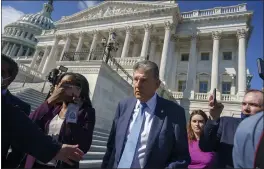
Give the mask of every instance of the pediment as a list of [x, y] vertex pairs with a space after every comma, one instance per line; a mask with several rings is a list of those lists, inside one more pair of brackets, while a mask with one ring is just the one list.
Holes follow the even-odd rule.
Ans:
[[171, 7], [175, 7], [179, 6], [176, 4], [156, 3], [151, 2], [131, 1], [106, 1], [101, 3], [96, 6], [88, 8], [82, 11], [70, 16], [64, 17], [63, 16], [61, 20], [57, 21], [57, 23], [72, 22], [70, 21], [88, 20], [97, 19], [115, 16], [117, 16], [129, 14], [133, 14], [151, 10], [160, 9], [168, 7], [173, 8]]

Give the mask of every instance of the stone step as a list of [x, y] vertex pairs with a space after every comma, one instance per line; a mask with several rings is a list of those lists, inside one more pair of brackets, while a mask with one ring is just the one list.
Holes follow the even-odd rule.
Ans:
[[93, 139], [103, 141], [108, 141], [108, 137], [98, 136], [95, 134], [93, 134]]
[[91, 145], [90, 150], [88, 151], [95, 152], [105, 152], [107, 148], [105, 147], [107, 146], [103, 146]]
[[106, 146], [107, 142], [108, 141], [95, 140], [94, 138], [92, 141], [92, 145], [105, 146]]
[[100, 128], [96, 128], [96, 131], [103, 133], [108, 133], [109, 135], [110, 131], [111, 130], [108, 130]]
[[84, 160], [80, 161], [79, 169], [80, 168], [100, 168], [101, 166], [102, 160]]
[[99, 132], [101, 131], [95, 130], [94, 131], [94, 135], [105, 137], [109, 137], [109, 133]]
[[84, 155], [83, 159], [86, 160], [102, 160], [105, 154], [105, 152], [88, 152], [88, 153]]

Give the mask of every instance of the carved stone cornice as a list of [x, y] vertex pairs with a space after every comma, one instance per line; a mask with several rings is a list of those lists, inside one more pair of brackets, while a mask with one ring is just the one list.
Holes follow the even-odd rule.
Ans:
[[245, 38], [247, 37], [248, 33], [248, 29], [239, 29], [238, 28], [237, 33], [236, 35], [238, 39]]
[[222, 31], [214, 31], [213, 30], [212, 35], [213, 40], [220, 40], [221, 39]]
[[169, 30], [173, 29], [173, 23], [172, 25], [169, 21], [165, 21], [164, 24], [165, 30]]
[[173, 34], [172, 34], [170, 39], [172, 40], [170, 41], [177, 42], [179, 41], [179, 37], [177, 35]]
[[144, 30], [147, 31], [151, 31], [153, 27], [153, 25], [151, 24], [146, 23], [148, 24], [144, 24]]

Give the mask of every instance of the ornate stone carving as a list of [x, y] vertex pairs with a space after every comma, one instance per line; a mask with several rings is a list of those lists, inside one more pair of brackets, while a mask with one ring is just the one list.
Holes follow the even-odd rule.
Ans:
[[192, 35], [190, 37], [191, 40], [196, 40], [198, 38], [198, 34], [196, 33], [192, 33]]
[[109, 28], [108, 31], [110, 35], [112, 33], [115, 32], [115, 28]]
[[126, 30], [127, 35], [128, 34], [132, 34], [133, 30], [133, 26], [126, 26], [125, 28]]
[[237, 34], [236, 34], [238, 39], [242, 38], [246, 38], [248, 30], [246, 29], [239, 29], [237, 30]]
[[153, 26], [150, 24], [144, 24], [144, 30], [146, 31], [150, 31], [151, 30]]
[[212, 36], [213, 40], [220, 40], [221, 38], [222, 31], [214, 31], [213, 33], [212, 31]]
[[85, 33], [82, 31], [81, 31], [77, 33], [79, 37], [82, 36], [84, 36]]
[[99, 31], [95, 29], [95, 30], [92, 31], [93, 35], [96, 36], [99, 34]]
[[123, 8], [118, 7], [114, 6], [108, 6], [106, 10], [101, 9], [98, 11], [93, 12], [89, 14], [88, 15], [83, 17], [83, 19], [94, 19], [103, 17], [107, 17], [112, 16], [126, 14], [136, 12], [139, 10], [136, 8], [127, 7]]
[[165, 30], [171, 30], [173, 27], [173, 25], [168, 21], [166, 21], [164, 22]]
[[180, 39], [179, 38], [177, 35], [173, 34], [172, 34], [170, 39], [172, 40], [170, 41], [176, 42]]

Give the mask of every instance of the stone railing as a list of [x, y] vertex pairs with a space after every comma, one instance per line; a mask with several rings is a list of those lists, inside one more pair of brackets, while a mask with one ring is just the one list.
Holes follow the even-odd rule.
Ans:
[[183, 98], [183, 92], [172, 92], [172, 94], [175, 99], [179, 99]]
[[196, 10], [188, 12], [183, 12], [181, 15], [183, 19], [188, 18], [200, 17], [216, 15], [223, 14], [233, 13], [247, 11], [246, 6], [246, 4], [239, 4], [239, 5], [224, 7], [218, 7], [211, 9], [200, 10]]
[[221, 95], [221, 100], [226, 101], [237, 101], [238, 99], [236, 95], [224, 94]]
[[208, 94], [206, 93], [195, 93], [194, 98], [196, 100], [207, 100], [208, 98]]
[[27, 74], [28, 74], [32, 75], [41, 79], [44, 79], [43, 75], [41, 75], [43, 74], [39, 72], [23, 64], [18, 63], [19, 69], [20, 70], [26, 73]]
[[115, 58], [118, 63], [123, 66], [132, 66], [136, 63], [145, 59], [146, 58], [138, 57], [130, 57], [128, 58]]

